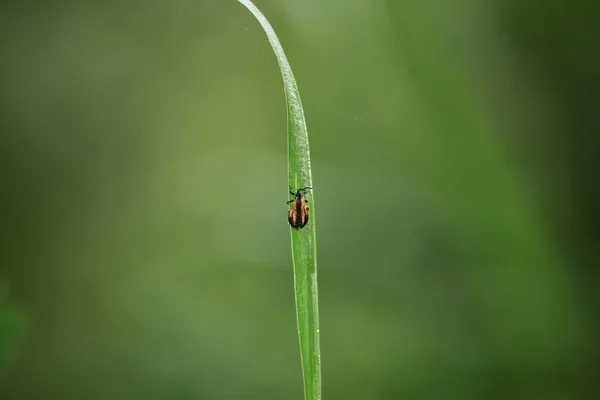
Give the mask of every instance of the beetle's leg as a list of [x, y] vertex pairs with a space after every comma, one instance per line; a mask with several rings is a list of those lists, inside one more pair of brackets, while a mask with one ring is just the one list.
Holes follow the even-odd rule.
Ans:
[[295, 199], [291, 200], [286, 203], [289, 204], [295, 201]]

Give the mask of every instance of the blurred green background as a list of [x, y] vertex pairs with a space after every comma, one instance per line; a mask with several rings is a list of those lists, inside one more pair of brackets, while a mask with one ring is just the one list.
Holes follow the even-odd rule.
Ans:
[[[318, 242], [324, 399], [593, 399], [599, 393], [598, 305], [600, 200], [598, 120], [600, 9], [593, 1], [443, 0], [256, 0], [276, 30], [293, 67], [303, 99], [311, 143]], [[282, 83], [274, 55], [258, 23], [237, 1], [56, 1], [3, 2], [0, 9], [0, 206], [0, 399], [302, 399], [302, 384], [295, 318], [289, 230], [287, 223], [286, 115]]]

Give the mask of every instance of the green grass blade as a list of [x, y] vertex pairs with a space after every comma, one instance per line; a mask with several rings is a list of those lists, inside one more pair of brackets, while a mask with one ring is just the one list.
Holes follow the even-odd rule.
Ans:
[[[317, 269], [316, 260], [315, 206], [314, 192], [308, 195], [310, 203], [310, 217], [307, 225], [300, 230], [291, 229], [292, 254], [293, 258], [296, 307], [303, 374], [306, 400], [314, 400], [321, 399], [321, 370], [320, 355], [318, 309]], [[289, 184], [293, 190], [302, 187], [313, 187], [311, 173], [308, 137], [304, 115], [299, 93], [291, 68], [280, 43], [272, 27], [263, 14], [248, 0], [238, 0], [255, 16], [263, 28], [274, 51], [281, 70], [284, 84], [287, 107], [288, 125], [288, 172]]]

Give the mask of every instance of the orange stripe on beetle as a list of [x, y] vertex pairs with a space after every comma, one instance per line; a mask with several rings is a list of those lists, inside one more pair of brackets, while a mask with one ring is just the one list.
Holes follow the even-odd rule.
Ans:
[[292, 228], [297, 229], [303, 228], [307, 223], [309, 219], [309, 209], [307, 206], [308, 200], [304, 199], [305, 192], [311, 187], [305, 187], [297, 190], [295, 193], [290, 190], [290, 194], [294, 195], [294, 198], [286, 203], [290, 204], [291, 202], [291, 207], [288, 213], [288, 221]]

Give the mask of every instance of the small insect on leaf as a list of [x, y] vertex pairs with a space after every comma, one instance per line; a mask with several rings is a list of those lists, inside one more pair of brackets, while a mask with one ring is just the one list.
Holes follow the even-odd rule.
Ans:
[[297, 229], [303, 228], [307, 223], [309, 219], [309, 209], [307, 206], [308, 200], [305, 199], [304, 196], [307, 190], [312, 189], [309, 187], [299, 188], [296, 192], [291, 191], [290, 187], [290, 194], [294, 195], [294, 198], [286, 203], [290, 204], [291, 202], [291, 207], [288, 213], [288, 221], [292, 228]]

